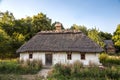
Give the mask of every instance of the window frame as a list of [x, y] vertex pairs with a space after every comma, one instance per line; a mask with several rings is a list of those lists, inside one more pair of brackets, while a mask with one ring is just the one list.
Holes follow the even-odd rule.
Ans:
[[32, 59], [33, 58], [33, 54], [31, 52], [29, 55], [29, 59]]
[[87, 53], [81, 53], [80, 56], [81, 56], [81, 60], [85, 60], [86, 58], [85, 54]]
[[67, 55], [67, 60], [72, 60], [72, 52], [68, 52]]

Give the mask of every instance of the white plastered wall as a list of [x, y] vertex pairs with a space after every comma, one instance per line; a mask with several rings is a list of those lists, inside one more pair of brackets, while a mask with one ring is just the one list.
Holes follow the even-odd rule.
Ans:
[[71, 57], [72, 55], [72, 59], [70, 60], [67, 59], [67, 55], [64, 51], [63, 53], [54, 53], [53, 56], [53, 65], [57, 63], [67, 64], [68, 63], [74, 63], [75, 61], [79, 61], [83, 63], [85, 65], [89, 65], [90, 62], [94, 63], [99, 65], [100, 64], [99, 61], [99, 54], [97, 53], [86, 53], [85, 56], [85, 60], [81, 60], [81, 56], [80, 53], [72, 53]]
[[45, 65], [45, 53], [39, 52], [35, 52], [33, 53], [31, 54], [33, 54], [33, 58], [31, 59], [29, 59], [29, 55], [30, 53], [21, 53], [20, 56], [20, 60], [25, 60], [23, 61], [30, 60], [42, 60], [42, 64]]
[[[81, 56], [80, 53], [74, 53], [76, 52], [72, 53], [71, 57], [72, 55], [72, 59], [70, 60], [67, 59], [67, 55], [66, 52], [58, 52], [56, 53], [52, 53], [52, 63], [53, 65], [57, 63], [67, 64], [68, 63], [72, 63], [78, 60], [79, 61], [83, 63], [85, 65], [89, 65], [89, 62], [96, 63], [96, 64], [100, 64], [99, 61], [99, 54], [98, 53], [94, 54], [96, 53], [86, 53], [85, 56], [85, 60], [81, 60]], [[42, 60], [42, 64], [45, 65], [45, 52], [33, 52], [35, 53], [31, 53], [33, 54], [33, 58], [29, 60], [37, 59], [35, 60]], [[20, 56], [20, 60], [24, 60], [24, 61], [29, 59], [29, 53], [21, 53]]]

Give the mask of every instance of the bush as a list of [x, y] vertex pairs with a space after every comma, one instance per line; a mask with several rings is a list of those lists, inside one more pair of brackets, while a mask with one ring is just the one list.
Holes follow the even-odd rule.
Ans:
[[75, 61], [72, 65], [71, 63], [71, 72], [72, 74], [77, 73], [79, 73], [79, 71], [82, 67], [83, 69], [83, 63], [79, 61]]
[[62, 64], [56, 64], [54, 67], [53, 71], [50, 73], [53, 73], [48, 76], [48, 80], [119, 80], [120, 78], [120, 69], [118, 69], [115, 67], [110, 67], [106, 68], [103, 70], [102, 70], [98, 67], [96, 66], [92, 67], [94, 66], [90, 67], [83, 67], [81, 63], [77, 61], [75, 63], [71, 64], [66, 64], [68, 65]]
[[120, 65], [120, 57], [118, 56], [109, 56], [108, 54], [102, 53], [104, 54], [101, 54], [99, 58], [101, 63], [106, 66], [116, 65]]
[[34, 74], [38, 72], [42, 67], [42, 63], [41, 60], [37, 60], [29, 61], [29, 60], [26, 62], [20, 62], [20, 63], [16, 61], [0, 61], [0, 73], [3, 74], [7, 74], [11, 73], [16, 74]]

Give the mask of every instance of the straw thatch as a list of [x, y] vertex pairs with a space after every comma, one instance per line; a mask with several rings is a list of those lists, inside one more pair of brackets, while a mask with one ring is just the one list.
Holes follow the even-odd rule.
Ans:
[[116, 51], [112, 40], [104, 40], [105, 46], [105, 51], [108, 53], [115, 53], [115, 51]]
[[40, 32], [38, 33], [31, 39], [26, 43], [21, 46], [16, 52], [18, 53], [27, 52], [69, 52], [67, 51], [72, 52], [93, 52], [97, 53], [98, 52], [102, 52], [103, 50], [100, 46], [93, 41], [81, 32], [79, 31], [63, 31], [59, 32], [51, 31], [43, 31], [45, 32]]
[[114, 48], [114, 45], [112, 40], [104, 40], [105, 46], [107, 49], [110, 48]]

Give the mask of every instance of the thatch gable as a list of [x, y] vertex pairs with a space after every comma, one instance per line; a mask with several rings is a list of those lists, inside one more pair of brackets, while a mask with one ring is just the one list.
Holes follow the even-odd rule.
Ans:
[[112, 40], [104, 40], [105, 46], [105, 51], [108, 53], [115, 53], [115, 48]]
[[106, 48], [114, 47], [113, 41], [111, 40], [104, 40], [104, 41]]
[[79, 31], [58, 31], [60, 32], [52, 31], [43, 31], [45, 32], [40, 32], [38, 33], [26, 43], [21, 46], [17, 51], [17, 53], [28, 52], [93, 52], [97, 53], [98, 52], [102, 52], [103, 50], [100, 46], [93, 41], [81, 32]]

